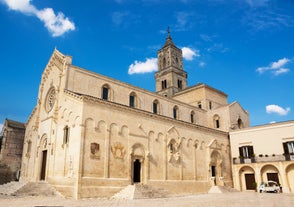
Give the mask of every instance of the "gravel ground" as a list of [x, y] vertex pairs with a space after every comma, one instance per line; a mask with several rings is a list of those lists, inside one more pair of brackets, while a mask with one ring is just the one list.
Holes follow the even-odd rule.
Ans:
[[235, 207], [294, 207], [294, 194], [280, 193], [282, 194], [265, 193], [261, 194], [252, 192], [236, 192], [234, 193], [208, 194], [203, 194], [156, 199], [139, 199], [135, 200], [117, 199], [85, 199], [77, 200], [65, 198], [58, 196], [45, 197], [43, 196], [23, 196], [21, 197], [0, 195], [0, 207], [97, 207], [116, 207], [157, 207], [155, 206], [164, 207]]

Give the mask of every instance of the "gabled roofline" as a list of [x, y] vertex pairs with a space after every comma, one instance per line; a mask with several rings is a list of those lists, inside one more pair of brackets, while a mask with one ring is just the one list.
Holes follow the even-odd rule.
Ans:
[[193, 90], [203, 88], [207, 88], [223, 95], [226, 97], [228, 97], [228, 95], [222, 91], [221, 91], [210, 86], [206, 84], [202, 83], [196, 83], [198, 84], [188, 87], [185, 89], [176, 93], [173, 97], [178, 96], [176, 95], [180, 95], [184, 93], [189, 92]]

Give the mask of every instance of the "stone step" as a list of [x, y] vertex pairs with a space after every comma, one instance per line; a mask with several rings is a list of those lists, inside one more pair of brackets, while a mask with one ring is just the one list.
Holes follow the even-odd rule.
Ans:
[[116, 199], [131, 199], [129, 200], [137, 199], [156, 198], [160, 198], [167, 197], [169, 194], [169, 192], [163, 189], [160, 189], [152, 187], [148, 185], [140, 184], [136, 184], [132, 185], [129, 185], [117, 193], [111, 198]]
[[46, 182], [44, 181], [41, 181], [37, 182], [29, 182], [21, 188], [19, 189], [14, 193], [11, 195], [22, 196], [54, 196], [58, 195], [59, 196], [61, 195], [56, 189]]
[[225, 186], [212, 186], [208, 192], [209, 193], [226, 193], [239, 192], [239, 191], [233, 188]]
[[12, 181], [14, 182], [5, 183], [7, 184], [0, 185], [0, 194], [7, 195], [11, 195], [13, 194], [18, 190], [27, 184], [27, 182], [22, 182]]

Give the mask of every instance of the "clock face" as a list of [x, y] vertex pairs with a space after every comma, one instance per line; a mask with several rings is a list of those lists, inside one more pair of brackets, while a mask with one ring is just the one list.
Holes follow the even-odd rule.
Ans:
[[45, 108], [47, 112], [50, 112], [52, 110], [53, 106], [54, 106], [56, 93], [54, 87], [50, 88], [48, 92], [46, 97]]

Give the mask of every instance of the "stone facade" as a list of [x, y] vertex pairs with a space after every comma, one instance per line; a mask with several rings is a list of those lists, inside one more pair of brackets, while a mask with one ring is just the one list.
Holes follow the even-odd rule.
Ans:
[[[227, 132], [235, 127], [249, 127], [249, 117], [247, 112], [236, 102], [229, 104], [225, 94], [204, 84], [186, 87], [187, 77], [183, 71], [181, 54], [168, 35], [164, 48], [157, 53], [167, 59], [175, 58], [175, 62], [167, 67], [159, 66], [160, 70], [155, 76], [157, 86], [156, 93], [148, 91], [72, 65], [72, 58], [54, 50], [52, 55], [43, 73], [40, 85], [37, 104], [27, 122], [23, 154], [21, 179], [28, 181], [46, 180], [66, 196], [77, 198], [111, 196], [130, 184], [141, 183], [163, 188], [177, 194], [188, 193], [207, 192], [212, 185], [233, 186], [232, 181], [230, 157], [230, 146]], [[213, 107], [200, 107], [193, 102], [199, 101], [205, 105], [209, 99], [213, 103]], [[198, 97], [199, 93], [203, 93], [202, 97]]]
[[232, 168], [234, 184], [235, 188], [242, 191], [249, 190], [255, 190], [255, 186], [259, 186], [262, 182], [266, 182], [270, 180], [276, 181], [278, 183], [282, 186], [283, 192], [294, 192], [294, 121], [289, 121], [285, 122], [282, 122], [247, 128], [235, 131], [230, 133], [232, 161], [233, 163]]
[[22, 123], [7, 119], [6, 119], [3, 126], [0, 139], [0, 184], [1, 184], [16, 180], [19, 178], [19, 171], [20, 171], [22, 155], [24, 138], [25, 134], [25, 125]]

